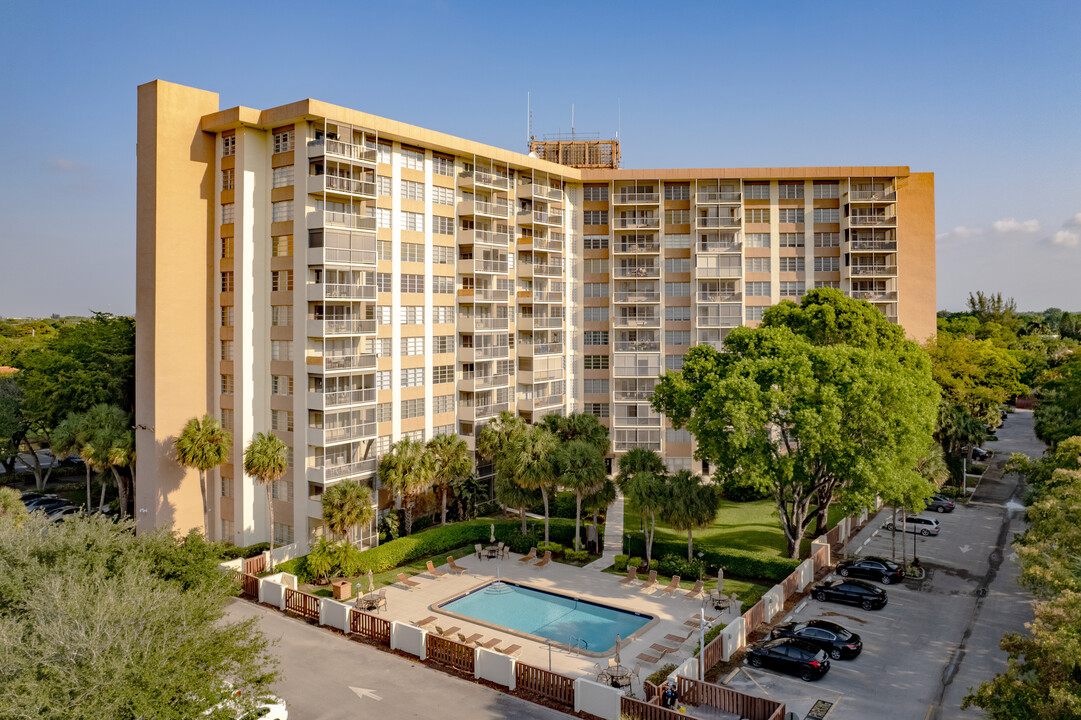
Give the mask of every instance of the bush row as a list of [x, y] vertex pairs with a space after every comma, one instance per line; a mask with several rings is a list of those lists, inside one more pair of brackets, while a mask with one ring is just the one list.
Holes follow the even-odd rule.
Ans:
[[[714, 575], [723, 566], [726, 574], [748, 579], [760, 579], [780, 582], [795, 570], [801, 560], [781, 557], [765, 553], [733, 549], [724, 550], [696, 548], [695, 553], [702, 552], [701, 561], [705, 563], [707, 574]], [[686, 544], [677, 542], [662, 542], [653, 543], [653, 558], [669, 556], [686, 556]], [[627, 551], [630, 555], [645, 556], [645, 541], [640, 537], [630, 536]]]

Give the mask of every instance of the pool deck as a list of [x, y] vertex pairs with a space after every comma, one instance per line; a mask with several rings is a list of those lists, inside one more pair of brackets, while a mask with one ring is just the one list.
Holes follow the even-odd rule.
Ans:
[[[420, 586], [408, 591], [398, 583], [386, 587], [388, 608], [380, 613], [381, 617], [404, 622], [415, 622], [434, 615], [437, 620], [425, 626], [434, 633], [436, 624], [444, 628], [457, 626], [467, 637], [477, 632], [486, 640], [497, 637], [501, 639], [500, 647], [516, 644], [523, 646], [518, 659], [526, 663], [544, 668], [549, 668], [549, 646], [509, 631], [497, 631], [485, 625], [450, 616], [438, 609], [438, 605], [483, 583], [500, 577], [542, 589], [573, 596], [622, 609], [653, 615], [658, 619], [623, 645], [620, 655], [623, 666], [631, 667], [642, 662], [641, 680], [662, 664], [671, 663], [678, 665], [691, 655], [698, 639], [698, 630], [685, 626], [685, 622], [695, 617], [702, 606], [701, 601], [685, 597], [686, 589], [679, 589], [670, 596], [662, 593], [657, 585], [652, 591], [643, 591], [641, 580], [624, 586], [616, 575], [554, 562], [543, 568], [534, 567], [534, 562], [520, 563], [521, 555], [512, 554], [504, 560], [479, 559], [474, 555], [459, 559], [457, 564], [468, 569], [463, 575], [452, 575], [446, 565], [436, 568], [449, 574], [435, 580], [426, 572], [411, 577]], [[574, 677], [595, 675], [594, 664], [607, 667], [607, 657], [584, 656], [553, 645], [550, 652], [552, 670]], [[657, 663], [651, 664], [635, 659], [639, 653], [657, 654], [649, 648], [656, 643], [677, 649], [667, 654]], [[681, 644], [664, 639], [666, 635], [688, 636]], [[719, 617], [718, 622], [727, 622], [736, 616], [732, 615]], [[640, 679], [635, 685], [635, 691], [641, 695]], [[709, 608], [708, 613], [711, 617], [716, 612]]]

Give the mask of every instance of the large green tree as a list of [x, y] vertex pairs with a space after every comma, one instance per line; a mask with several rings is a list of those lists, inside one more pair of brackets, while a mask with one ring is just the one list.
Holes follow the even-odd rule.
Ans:
[[869, 303], [849, 298], [839, 290], [828, 288], [816, 288], [806, 293], [799, 304], [787, 300], [769, 308], [764, 314], [761, 327], [785, 327], [816, 345], [847, 345], [867, 349], [880, 349], [895, 348], [904, 341], [904, 331], [900, 326], [889, 322], [885, 315]]
[[911, 481], [914, 466], [930, 440], [939, 399], [926, 356], [912, 342], [879, 351], [843, 345], [815, 346], [786, 327], [736, 328], [726, 337], [724, 354], [704, 345], [690, 349], [681, 371], [664, 374], [653, 399], [654, 409], [666, 413], [676, 428], [687, 427], [697, 440], [696, 457], [710, 462], [720, 483], [739, 473], [771, 492], [777, 506], [790, 558], [798, 556], [800, 542], [816, 511], [824, 516], [836, 498], [847, 511], [870, 507], [885, 483]]
[[1045, 442], [1053, 446], [1067, 438], [1081, 434], [1081, 351], [1074, 351], [1065, 363], [1050, 373], [1041, 387], [1039, 399], [1035, 409], [1035, 430], [1038, 437]]
[[1028, 393], [1028, 388], [1019, 381], [1023, 368], [1014, 355], [1004, 348], [995, 346], [991, 341], [944, 335], [927, 342], [926, 349], [932, 361], [933, 377], [942, 389], [946, 404], [958, 407], [987, 424], [998, 425], [1000, 407], [1013, 396]]
[[667, 498], [667, 469], [659, 454], [652, 449], [637, 447], [629, 450], [619, 457], [616, 480], [621, 490], [634, 507], [642, 514], [645, 538], [647, 564], [651, 557], [657, 516], [664, 508]]
[[576, 501], [575, 550], [581, 550], [579, 533], [581, 525], [581, 513], [583, 498], [601, 488], [607, 477], [603, 452], [594, 444], [584, 439], [575, 439], [561, 444], [555, 452], [552, 462], [559, 484], [574, 493]]
[[421, 442], [407, 438], [402, 438], [391, 447], [390, 452], [382, 456], [379, 465], [379, 475], [383, 483], [401, 496], [404, 513], [405, 531], [406, 535], [411, 535], [414, 505], [417, 499], [431, 489], [436, 465], [434, 457]]
[[540, 424], [563, 442], [578, 440], [586, 441], [598, 449], [603, 456], [607, 454], [610, 446], [609, 437], [609, 429], [600, 423], [595, 415], [585, 413], [573, 413], [567, 416], [553, 414], [545, 415]]
[[287, 454], [288, 448], [284, 442], [273, 433], [255, 433], [244, 452], [244, 469], [246, 474], [265, 487], [268, 512], [268, 534], [270, 547], [269, 560], [269, 571], [274, 571], [274, 533], [272, 491], [272, 485], [284, 475], [288, 465]]
[[210, 538], [210, 512], [206, 473], [210, 470], [223, 464], [228, 460], [232, 441], [231, 433], [224, 429], [218, 419], [206, 413], [202, 418], [191, 418], [173, 442], [177, 460], [182, 466], [197, 469], [199, 473], [204, 525], [203, 530], [205, 537]]
[[526, 490], [535, 490], [540, 492], [544, 511], [544, 543], [549, 542], [549, 494], [555, 490], [557, 483], [556, 473], [553, 463], [553, 454], [559, 445], [559, 440], [553, 433], [541, 426], [535, 424], [512, 436], [507, 446], [501, 451], [496, 460], [497, 471], [504, 474]]
[[12, 374], [0, 375], [0, 463], [9, 477], [14, 474], [15, 464], [22, 441], [22, 435], [24, 431], [24, 424], [22, 414], [22, 393]]
[[[133, 494], [134, 475], [122, 473], [125, 468], [130, 474], [134, 464], [134, 434], [129, 413], [114, 405], [98, 404], [87, 410], [84, 419], [86, 434], [82, 442], [81, 455], [90, 468], [102, 473], [110, 473], [117, 485], [121, 515], [126, 517]], [[103, 483], [101, 497], [104, 504], [105, 487]]]
[[94, 430], [89, 424], [86, 413], [70, 413], [55, 429], [52, 436], [52, 449], [56, 458], [60, 459], [76, 453], [84, 462], [86, 477], [86, 506], [89, 510], [91, 499], [91, 485], [92, 469], [91, 464], [86, 462], [87, 456], [88, 442]]
[[432, 478], [434, 487], [439, 490], [441, 497], [441, 525], [446, 525], [448, 495], [453, 488], [473, 472], [473, 458], [466, 441], [455, 435], [444, 434], [432, 438], [427, 444], [427, 452], [432, 455], [434, 465]]
[[370, 524], [375, 517], [371, 489], [354, 480], [345, 480], [329, 487], [322, 493], [322, 515], [325, 526], [332, 536], [355, 543], [355, 530], [357, 526]]
[[693, 530], [708, 526], [714, 519], [720, 506], [720, 498], [717, 487], [712, 484], [703, 482], [701, 477], [692, 473], [688, 470], [680, 470], [669, 478], [667, 498], [661, 512], [663, 519], [671, 525], [674, 529], [687, 532], [688, 545], [687, 560], [693, 560]]

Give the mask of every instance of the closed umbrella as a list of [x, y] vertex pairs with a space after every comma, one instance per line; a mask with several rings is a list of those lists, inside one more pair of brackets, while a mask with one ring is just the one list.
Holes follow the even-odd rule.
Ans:
[[368, 576], [368, 594], [374, 593], [374, 575], [372, 570], [369, 570], [367, 574]]
[[717, 591], [719, 592], [723, 591], [724, 575], [723, 567], [718, 569], [718, 584]]
[[494, 544], [495, 542], [494, 528], [494, 524], [493, 522], [490, 526], [490, 543]]
[[620, 635], [617, 635], [615, 645], [615, 656], [614, 658], [617, 666], [621, 664], [620, 649], [621, 651], [621, 639]]

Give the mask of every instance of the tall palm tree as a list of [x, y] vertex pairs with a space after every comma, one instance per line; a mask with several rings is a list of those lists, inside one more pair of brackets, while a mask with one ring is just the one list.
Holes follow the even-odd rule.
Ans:
[[[87, 411], [85, 418], [87, 434], [83, 444], [85, 455], [84, 460], [93, 469], [103, 473], [110, 471], [117, 485], [122, 517], [127, 517], [129, 495], [127, 481], [121, 476], [120, 468], [129, 466], [133, 463], [134, 453], [134, 434], [129, 413], [114, 405], [98, 404]], [[100, 504], [104, 505], [105, 488], [103, 484]]]
[[623, 491], [628, 500], [641, 511], [645, 530], [646, 560], [648, 565], [651, 558], [652, 546], [655, 537], [656, 521], [657, 515], [663, 511], [668, 502], [668, 492], [667, 475], [659, 474], [643, 469], [634, 474], [623, 483]]
[[204, 524], [204, 536], [210, 538], [210, 523], [208, 493], [206, 478], [206, 472], [228, 461], [232, 439], [231, 434], [222, 427], [218, 419], [205, 413], [201, 420], [197, 418], [190, 419], [175, 440], [174, 445], [177, 460], [182, 466], [199, 470]]
[[607, 477], [603, 452], [595, 445], [584, 439], [579, 439], [561, 444], [554, 454], [552, 463], [561, 486], [574, 492], [576, 500], [576, 520], [574, 542], [576, 551], [581, 549], [579, 533], [581, 522], [581, 510], [583, 497], [601, 488]]
[[971, 451], [985, 439], [986, 435], [983, 421], [973, 416], [963, 408], [955, 405], [943, 404], [940, 409], [936, 436], [946, 453], [953, 455], [959, 455], [964, 447], [968, 447], [967, 459], [971, 463]]
[[90, 463], [86, 462], [85, 447], [90, 435], [90, 429], [87, 425], [85, 413], [71, 413], [54, 429], [50, 438], [50, 442], [54, 457], [58, 460], [73, 453], [78, 455], [83, 460], [86, 473], [86, 507], [89, 511], [91, 501], [91, 481], [92, 469]]
[[370, 489], [354, 480], [345, 480], [326, 489], [322, 496], [322, 516], [327, 529], [335, 537], [355, 543], [355, 530], [358, 525], [366, 525], [372, 521], [375, 516]]
[[501, 411], [493, 421], [480, 428], [476, 435], [477, 455], [486, 462], [494, 463], [496, 476], [494, 485], [495, 497], [503, 506], [518, 508], [522, 526], [522, 535], [527, 533], [526, 509], [535, 501], [532, 493], [519, 485], [513, 477], [502, 470], [497, 458], [505, 451], [513, 438], [522, 433], [529, 427], [523, 419], [507, 411]]
[[456, 435], [443, 434], [435, 437], [428, 441], [427, 450], [432, 456], [434, 461], [433, 484], [441, 493], [441, 525], [446, 525], [447, 505], [447, 497], [451, 488], [457, 483], [471, 474], [473, 469], [473, 459], [467, 443]]
[[559, 444], [555, 435], [542, 426], [529, 426], [526, 430], [513, 436], [504, 450], [497, 458], [497, 472], [502, 472], [523, 488], [540, 491], [544, 510], [544, 542], [549, 543], [549, 490], [554, 489], [556, 482], [552, 456]]
[[586, 413], [573, 413], [566, 416], [551, 414], [544, 417], [540, 424], [558, 437], [561, 441], [584, 440], [598, 448], [603, 456], [607, 454], [610, 446], [609, 439], [609, 429], [600, 424], [596, 416]]
[[640, 447], [636, 447], [629, 450], [618, 459], [618, 471], [616, 475], [616, 481], [624, 492], [626, 492], [625, 484], [634, 476], [643, 471], [659, 478], [664, 476], [667, 470], [663, 461], [656, 451]]
[[[614, 481], [606, 474], [602, 485], [592, 492], [583, 498], [583, 504], [593, 515], [593, 526], [595, 530], [599, 530], [599, 514], [602, 510], [606, 510], [611, 503], [615, 501], [617, 497], [617, 487]], [[599, 531], [597, 539], [599, 544]], [[598, 552], [600, 547], [598, 544]]]
[[514, 476], [497, 470], [494, 485], [495, 497], [498, 502], [507, 507], [518, 508], [521, 525], [521, 532], [524, 536], [528, 532], [526, 509], [541, 499], [540, 493], [536, 490], [526, 488], [518, 484]]
[[413, 509], [416, 499], [431, 488], [435, 467], [434, 456], [427, 451], [423, 443], [407, 438], [403, 438], [392, 446], [390, 451], [380, 459], [379, 472], [382, 482], [402, 496], [405, 521], [405, 535], [411, 534]]
[[713, 521], [720, 506], [720, 498], [715, 486], [702, 483], [702, 477], [693, 474], [688, 470], [681, 470], [669, 478], [670, 488], [667, 502], [662, 511], [662, 518], [678, 530], [686, 530], [688, 538], [688, 560], [693, 560], [693, 529], [707, 526]]
[[287, 468], [287, 445], [274, 434], [261, 432], [254, 435], [244, 452], [244, 469], [246, 474], [253, 478], [266, 489], [268, 513], [268, 529], [270, 547], [269, 570], [274, 571], [274, 549], [272, 485], [283, 476]]

